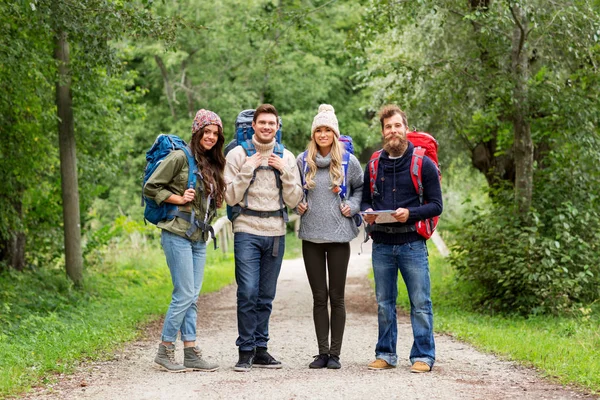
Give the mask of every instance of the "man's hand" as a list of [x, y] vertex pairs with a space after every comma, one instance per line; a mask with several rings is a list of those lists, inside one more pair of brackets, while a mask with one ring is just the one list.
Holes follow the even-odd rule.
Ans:
[[[370, 224], [374, 223], [377, 217], [377, 215], [373, 214], [364, 214], [363, 217], [364, 221]], [[372, 207], [368, 209], [364, 211], [373, 211]]]
[[397, 221], [403, 223], [407, 221], [409, 217], [409, 210], [405, 208], [397, 208], [395, 212], [391, 214], [396, 220]]
[[252, 165], [253, 169], [255, 169], [261, 166], [263, 159], [263, 158], [260, 153], [256, 152], [253, 156], [246, 157], [246, 163], [250, 165]]
[[278, 170], [279, 170], [282, 174], [286, 165], [282, 158], [273, 153], [269, 157], [268, 161], [268, 165]]

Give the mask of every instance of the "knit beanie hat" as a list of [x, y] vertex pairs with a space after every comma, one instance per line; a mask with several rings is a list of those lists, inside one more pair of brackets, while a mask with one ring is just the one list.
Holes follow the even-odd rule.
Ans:
[[339, 138], [340, 134], [338, 124], [338, 122], [333, 106], [326, 104], [321, 104], [318, 110], [318, 114], [314, 118], [312, 125], [311, 135], [313, 135], [316, 129], [321, 126], [325, 126], [330, 128], [334, 131], [335, 135]]
[[215, 113], [211, 111], [203, 109], [200, 109], [196, 114], [192, 126], [192, 135], [199, 131], [203, 128], [208, 125], [218, 125], [222, 130], [222, 122], [219, 116]]

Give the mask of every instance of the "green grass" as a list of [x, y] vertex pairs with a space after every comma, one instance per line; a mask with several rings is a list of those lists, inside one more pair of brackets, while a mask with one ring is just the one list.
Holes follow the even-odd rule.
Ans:
[[[569, 317], [539, 316], [527, 318], [485, 315], [474, 311], [469, 306], [468, 297], [465, 293], [465, 287], [456, 283], [453, 270], [437, 252], [434, 245], [429, 242], [430, 258], [430, 270], [436, 332], [443, 332], [470, 343], [480, 349], [540, 370], [542, 374], [560, 383], [577, 385], [595, 393], [600, 393], [600, 316], [589, 307], [583, 308], [580, 316]], [[398, 305], [409, 311], [409, 303], [404, 283], [399, 278], [399, 288]]]
[[292, 259], [301, 258], [302, 256], [301, 240], [296, 237], [295, 233], [291, 232], [292, 233], [287, 233], [286, 238], [286, 246], [284, 255], [284, 259]]
[[[85, 271], [85, 289], [78, 291], [73, 289], [65, 277], [64, 271], [49, 268], [33, 272], [0, 274], [0, 397], [16, 395], [35, 385], [51, 381], [57, 373], [70, 372], [82, 360], [106, 359], [125, 342], [135, 339], [140, 333], [139, 326], [163, 315], [168, 307], [172, 288], [169, 272], [159, 244], [153, 243], [135, 251], [120, 247], [104, 254], [105, 259], [97, 259], [97, 266]], [[225, 256], [218, 250], [213, 252], [212, 247], [208, 250], [203, 289], [203, 293], [217, 290], [233, 281], [233, 258], [231, 254]], [[119, 254], [113, 259], [109, 258], [111, 254]]]

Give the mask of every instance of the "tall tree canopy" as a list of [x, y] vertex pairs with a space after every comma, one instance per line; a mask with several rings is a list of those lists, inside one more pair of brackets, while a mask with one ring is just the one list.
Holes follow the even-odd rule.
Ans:
[[[86, 211], [96, 194], [101, 180], [116, 171], [112, 143], [128, 117], [122, 106], [131, 96], [122, 89], [128, 78], [120, 69], [120, 62], [112, 42], [128, 35], [153, 35], [168, 38], [173, 30], [133, 1], [41, 1], [4, 3], [0, 5], [1, 36], [0, 85], [2, 85], [0, 130], [3, 137], [0, 163], [6, 179], [0, 193], [0, 202], [4, 211], [4, 220], [0, 228], [0, 264], [22, 270], [27, 262], [34, 266], [39, 260], [51, 260], [63, 250], [56, 244], [62, 229], [65, 237], [67, 273], [77, 284], [81, 283], [82, 260], [79, 232], [81, 221], [79, 205]], [[83, 197], [79, 199], [78, 170], [83, 177]], [[60, 162], [57, 148], [57, 126], [60, 127]], [[34, 245], [36, 252], [26, 253], [26, 244]], [[61, 202], [64, 216], [61, 223]]]
[[[409, 110], [409, 120], [416, 121], [440, 138], [443, 149], [468, 152], [474, 166], [485, 175], [496, 209], [503, 216], [492, 220], [486, 213], [479, 214], [479, 224], [471, 223], [462, 232], [457, 253], [464, 255], [459, 264], [467, 277], [479, 280], [486, 289], [485, 299], [497, 299], [507, 307], [521, 306], [527, 311], [545, 301], [539, 294], [550, 295], [545, 304], [563, 304], [599, 296], [597, 290], [571, 290], [575, 286], [589, 288], [590, 273], [598, 280], [599, 269], [589, 270], [597, 261], [595, 242], [598, 234], [598, 186], [600, 152], [598, 146], [599, 98], [595, 94], [600, 88], [600, 15], [597, 3], [589, 1], [513, 1], [509, 0], [419, 1], [412, 2], [373, 0], [358, 43], [363, 53], [363, 69], [359, 74], [365, 87], [373, 93], [374, 105], [393, 100]], [[552, 222], [557, 214], [561, 220], [574, 218], [573, 211], [579, 219], [591, 212], [594, 217], [585, 219], [585, 231], [566, 229], [564, 225]], [[579, 243], [576, 257], [564, 255], [573, 242]], [[519, 255], [515, 260], [504, 244], [515, 244]], [[506, 280], [507, 273], [514, 279], [514, 285]], [[501, 263], [491, 261], [505, 257]]]

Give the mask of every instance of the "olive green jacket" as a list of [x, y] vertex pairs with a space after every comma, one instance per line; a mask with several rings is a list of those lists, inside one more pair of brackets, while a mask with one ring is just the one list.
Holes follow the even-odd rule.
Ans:
[[[144, 195], [152, 199], [159, 205], [160, 205], [173, 194], [183, 196], [188, 182], [188, 176], [189, 168], [186, 155], [182, 150], [175, 150], [170, 153], [160, 164], [145, 184], [143, 190]], [[196, 195], [193, 201], [185, 205], [178, 205], [180, 211], [190, 212], [194, 210], [196, 219], [204, 222], [210, 224], [216, 214], [216, 205], [214, 199], [210, 199], [210, 206], [207, 201], [207, 196], [204, 189], [204, 181], [198, 176], [195, 189]], [[190, 223], [184, 219], [177, 217], [173, 219], [162, 221], [157, 224], [158, 227], [183, 237], [187, 238], [186, 233], [190, 226]], [[208, 232], [203, 233], [199, 228], [188, 238], [193, 241], [207, 241], [209, 236]]]

